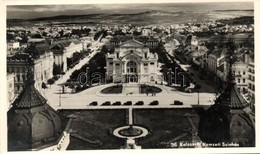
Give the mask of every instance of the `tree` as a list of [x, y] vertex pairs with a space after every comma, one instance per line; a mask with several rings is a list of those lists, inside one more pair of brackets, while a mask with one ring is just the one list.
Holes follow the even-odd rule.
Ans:
[[54, 64], [53, 67], [53, 74], [54, 76], [60, 74], [62, 72], [63, 64], [62, 65], [58, 65]]
[[47, 88], [47, 86], [45, 82], [42, 82], [42, 88], [45, 89]]
[[55, 83], [55, 80], [51, 78], [50, 80], [49, 78], [47, 82], [50, 86]]
[[7, 33], [7, 41], [10, 41], [15, 39], [15, 36], [13, 34]]
[[60, 37], [63, 37], [64, 35], [64, 30], [62, 30], [58, 32], [60, 35]]
[[37, 34], [32, 35], [31, 37], [34, 38], [43, 38], [42, 35], [37, 33]]

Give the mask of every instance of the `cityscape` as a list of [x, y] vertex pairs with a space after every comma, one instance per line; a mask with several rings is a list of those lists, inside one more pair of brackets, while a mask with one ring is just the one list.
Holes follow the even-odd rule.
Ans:
[[58, 5], [13, 5], [7, 6], [6, 33], [7, 53], [6, 51], [7, 117], [7, 151], [54, 151], [79, 150], [156, 149], [203, 148], [213, 148], [256, 147], [255, 116], [255, 34], [254, 2], [224, 2], [200, 3], [153, 3]]

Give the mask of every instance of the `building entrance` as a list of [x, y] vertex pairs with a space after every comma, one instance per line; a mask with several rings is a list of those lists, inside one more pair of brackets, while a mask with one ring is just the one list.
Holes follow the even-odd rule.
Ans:
[[133, 61], [129, 61], [127, 64], [127, 71], [126, 80], [128, 83], [131, 82], [138, 82], [138, 78], [137, 67], [138, 69], [137, 63]]

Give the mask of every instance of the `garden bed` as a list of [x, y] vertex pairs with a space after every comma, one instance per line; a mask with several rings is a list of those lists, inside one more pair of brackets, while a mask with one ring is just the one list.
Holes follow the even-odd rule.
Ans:
[[158, 93], [162, 92], [162, 89], [154, 86], [146, 85], [144, 85], [144, 84], [140, 86], [140, 93]]
[[101, 93], [106, 94], [118, 94], [122, 93], [123, 86], [121, 85], [115, 85], [113, 86], [112, 86], [105, 88], [102, 90], [101, 89]]

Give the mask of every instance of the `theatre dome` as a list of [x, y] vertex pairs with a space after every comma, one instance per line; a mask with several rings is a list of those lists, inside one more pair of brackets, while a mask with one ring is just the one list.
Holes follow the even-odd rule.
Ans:
[[27, 78], [26, 84], [24, 89], [18, 97], [13, 104], [12, 108], [8, 112], [8, 151], [23, 150], [39, 150], [52, 145], [57, 144], [59, 138], [62, 132], [62, 125], [61, 120], [59, 116], [55, 110], [46, 103], [48, 101], [34, 88], [34, 78], [32, 73], [28, 73]]

